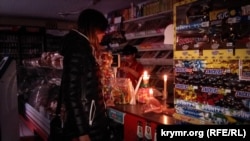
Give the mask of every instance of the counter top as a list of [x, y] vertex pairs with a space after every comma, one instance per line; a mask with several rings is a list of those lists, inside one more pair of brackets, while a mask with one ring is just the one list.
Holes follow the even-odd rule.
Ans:
[[[115, 105], [114, 107], [110, 107], [110, 109], [113, 109], [121, 112], [126, 114], [130, 114], [138, 117], [143, 118], [146, 120], [154, 122], [158, 124], [170, 125], [177, 124], [178, 122], [178, 120], [173, 117], [171, 116], [173, 115], [168, 115], [161, 113], [150, 112], [148, 113], [143, 113], [143, 104], [139, 104], [141, 103], [134, 105], [127, 104], [121, 105]], [[172, 107], [171, 109], [173, 109]]]

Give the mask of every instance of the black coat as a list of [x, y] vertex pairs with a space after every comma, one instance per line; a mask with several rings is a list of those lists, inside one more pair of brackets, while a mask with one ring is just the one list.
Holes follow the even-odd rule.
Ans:
[[[96, 61], [92, 53], [92, 49], [89, 42], [86, 38], [75, 31], [70, 31], [64, 38], [62, 44], [63, 44], [62, 49], [60, 53], [64, 56], [63, 65], [63, 69], [62, 80], [61, 84], [64, 97], [64, 101], [66, 106], [67, 114], [67, 121], [65, 125], [66, 130], [72, 134], [72, 137], [77, 137], [88, 133], [92, 141], [105, 141], [108, 135], [107, 126], [107, 120], [106, 111], [101, 90], [100, 71], [99, 66]], [[92, 109], [92, 114], [95, 112], [92, 125], [89, 120], [90, 111], [91, 103], [95, 105]]]

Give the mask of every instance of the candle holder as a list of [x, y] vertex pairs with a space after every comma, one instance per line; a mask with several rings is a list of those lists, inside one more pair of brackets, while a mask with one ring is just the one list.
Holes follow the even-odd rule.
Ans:
[[144, 87], [148, 87], [149, 85], [149, 81], [150, 75], [148, 75], [147, 71], [144, 71], [144, 74], [142, 76], [143, 81], [142, 86]]
[[149, 88], [149, 97], [154, 97], [153, 92], [153, 88]]
[[162, 101], [163, 100], [167, 100], [168, 96], [168, 93], [165, 91], [163, 91]]
[[142, 87], [146, 87], [145, 88], [149, 87], [149, 78], [145, 80], [143, 80]]

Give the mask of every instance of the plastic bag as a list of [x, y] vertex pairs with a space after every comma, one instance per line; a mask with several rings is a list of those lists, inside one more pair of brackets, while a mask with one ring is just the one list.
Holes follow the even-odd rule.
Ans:
[[162, 93], [157, 90], [158, 89], [152, 88], [142, 88], [144, 87], [140, 88], [139, 89], [136, 95], [136, 98], [139, 103], [146, 103], [147, 98], [150, 97], [149, 90], [152, 89], [153, 91], [153, 95], [154, 97], [161, 96], [162, 96]]
[[113, 79], [111, 94], [111, 98], [114, 102], [116, 104], [129, 104], [131, 99], [131, 96], [133, 91], [133, 87], [130, 79], [128, 78], [115, 78], [117, 79]]
[[142, 110], [143, 108], [143, 113], [147, 113], [151, 112], [158, 113], [162, 113], [163, 107], [162, 105], [155, 97], [151, 96], [152, 97], [148, 97], [145, 104], [144, 103]]

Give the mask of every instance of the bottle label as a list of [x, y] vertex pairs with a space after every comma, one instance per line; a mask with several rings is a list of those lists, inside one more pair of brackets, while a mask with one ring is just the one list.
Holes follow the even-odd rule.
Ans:
[[138, 122], [137, 129], [137, 135], [138, 139], [136, 140], [141, 141], [143, 140], [143, 132], [142, 123], [140, 122]]
[[151, 141], [152, 139], [151, 131], [151, 127], [148, 125], [146, 125], [145, 128], [145, 137], [146, 141]]

